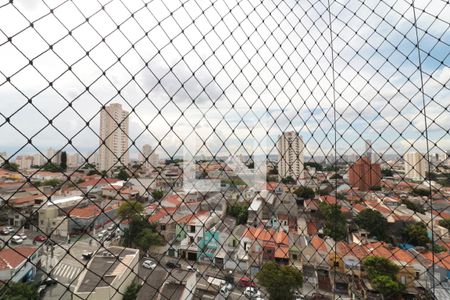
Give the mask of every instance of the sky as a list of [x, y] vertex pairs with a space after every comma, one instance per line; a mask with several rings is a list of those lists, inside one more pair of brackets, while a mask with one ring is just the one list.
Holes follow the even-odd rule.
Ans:
[[450, 91], [450, 35], [448, 17], [450, 5], [444, 1], [416, 1], [415, 12], [408, 1], [333, 1], [329, 8], [328, 1], [235, 1], [231, 0], [201, 1], [188, 0], [178, 1], [121, 0], [99, 1], [10, 1], [0, 0], [0, 152], [17, 155], [40, 151], [45, 154], [48, 147], [63, 148], [70, 152], [90, 153], [98, 147], [99, 111], [104, 104], [121, 103], [130, 114], [130, 151], [134, 157], [143, 144], [151, 144], [162, 157], [180, 155], [182, 142], [196, 138], [207, 141], [199, 144], [199, 153], [228, 154], [254, 152], [275, 153], [274, 145], [280, 132], [294, 130], [301, 134], [306, 145], [305, 156], [362, 153], [365, 139], [370, 139], [377, 152], [402, 154], [408, 151], [442, 152], [450, 149]]

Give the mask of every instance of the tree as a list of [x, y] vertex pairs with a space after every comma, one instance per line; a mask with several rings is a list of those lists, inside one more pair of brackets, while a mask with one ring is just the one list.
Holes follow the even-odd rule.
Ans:
[[382, 189], [382, 187], [380, 186], [371, 186], [370, 189], [372, 191], [381, 191]]
[[337, 179], [343, 179], [342, 175], [341, 175], [337, 173], [336, 173], [329, 178], [334, 180]]
[[284, 184], [295, 184], [296, 182], [293, 178], [292, 176], [288, 176], [284, 178], [280, 181]]
[[380, 275], [386, 275], [392, 278], [396, 277], [395, 276], [400, 270], [399, 266], [398, 266], [388, 259], [378, 256], [367, 256], [363, 261], [363, 265], [369, 279], [372, 279]]
[[316, 162], [305, 162], [304, 165], [306, 167], [310, 167], [314, 168], [318, 171], [322, 171], [323, 169], [322, 165]]
[[359, 213], [355, 219], [356, 224], [360, 227], [366, 230], [373, 236], [377, 237], [378, 240], [384, 240], [386, 237], [386, 232], [388, 228], [388, 223], [385, 217], [379, 212], [375, 210], [369, 209], [365, 209]]
[[50, 186], [54, 188], [61, 184], [61, 181], [57, 179], [49, 179], [44, 181], [40, 184], [43, 186]]
[[118, 209], [118, 215], [124, 220], [131, 220], [131, 219], [142, 215], [144, 211], [144, 207], [142, 203], [135, 200], [129, 200], [120, 205]]
[[425, 213], [425, 211], [422, 205], [418, 204], [415, 203], [409, 200], [405, 199], [403, 199], [402, 202], [402, 204], [406, 205], [407, 208], [416, 212], [423, 214]]
[[450, 219], [443, 219], [439, 221], [439, 225], [446, 228], [446, 229], [450, 230]]
[[335, 204], [331, 205], [323, 202], [319, 204], [319, 213], [324, 223], [323, 226], [323, 232], [325, 235], [330, 237], [337, 241], [346, 239], [347, 235], [347, 226], [345, 218], [343, 214], [340, 209], [341, 207]]
[[427, 189], [418, 188], [411, 190], [411, 194], [415, 196], [425, 196], [430, 197], [431, 195], [431, 191]]
[[134, 216], [129, 223], [129, 227], [124, 230], [124, 234], [123, 245], [126, 247], [135, 247], [139, 248], [143, 252], [147, 252], [150, 247], [154, 245], [158, 245], [162, 243], [163, 239], [156, 230], [156, 225], [148, 222], [144, 217], [140, 216]]
[[10, 163], [9, 161], [5, 161], [1, 166], [1, 168], [11, 172], [17, 172], [18, 170], [19, 165], [15, 163]]
[[137, 299], [138, 293], [141, 288], [141, 285], [136, 282], [132, 282], [127, 288], [124, 294], [122, 299], [125, 300], [133, 300]]
[[60, 166], [51, 162], [49, 162], [45, 164], [42, 168], [42, 170], [49, 172], [60, 172], [61, 170]]
[[67, 170], [67, 155], [66, 151], [62, 151], [61, 153], [60, 160], [61, 160], [60, 165], [61, 170], [63, 170], [63, 171]]
[[382, 169], [381, 172], [382, 176], [385, 177], [392, 177], [394, 174], [392, 170], [390, 169]]
[[17, 300], [37, 300], [38, 298], [37, 286], [34, 284], [20, 282], [18, 283], [12, 282], [8, 282], [8, 284], [3, 286], [0, 292], [0, 299]]
[[164, 191], [160, 190], [156, 190], [151, 193], [152, 197], [155, 201], [158, 201], [162, 199], [164, 195]]
[[125, 170], [124, 168], [121, 168], [119, 172], [116, 177], [116, 178], [124, 181], [128, 180], [129, 176], [129, 175]]
[[152, 224], [146, 224], [142, 230], [137, 234], [135, 244], [138, 248], [144, 252], [148, 252], [146, 251], [152, 246], [157, 245], [161, 245], [162, 243], [162, 238], [160, 234], [156, 231], [156, 225]]
[[382, 295], [383, 299], [394, 299], [404, 291], [405, 287], [396, 281], [396, 276], [400, 270], [400, 267], [395, 264], [390, 260], [383, 257], [375, 256], [367, 256], [363, 261], [363, 266], [366, 271], [368, 278], [370, 282], [377, 291]]
[[372, 279], [371, 283], [375, 289], [376, 290], [383, 296], [383, 299], [395, 299], [405, 290], [405, 286], [402, 284], [393, 279], [388, 276], [384, 275], [380, 275]]
[[227, 215], [234, 217], [237, 221], [237, 224], [245, 224], [247, 223], [248, 215], [248, 209], [249, 205], [246, 203], [235, 203], [233, 204], [228, 206], [227, 209]]
[[417, 222], [419, 223], [408, 224], [402, 231], [402, 237], [404, 241], [405, 242], [411, 244], [415, 246], [427, 246], [427, 244], [431, 242], [430, 238], [428, 236], [427, 232], [427, 228], [425, 224], [421, 222]]
[[269, 295], [269, 300], [277, 300], [292, 299], [294, 294], [295, 290], [301, 288], [303, 283], [303, 277], [301, 273], [297, 268], [287, 265], [280, 265], [272, 261], [269, 261], [263, 265], [261, 270], [256, 276], [260, 284], [265, 287]]
[[301, 186], [293, 192], [298, 197], [305, 199], [311, 199], [315, 197], [315, 195], [314, 190], [308, 187]]

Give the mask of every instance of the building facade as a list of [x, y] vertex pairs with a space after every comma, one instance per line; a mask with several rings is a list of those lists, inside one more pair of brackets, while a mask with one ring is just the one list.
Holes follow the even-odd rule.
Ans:
[[100, 138], [99, 161], [99, 166], [100, 170], [110, 170], [116, 166], [128, 165], [129, 160], [128, 145], [129, 122], [128, 115], [130, 113], [122, 109], [122, 105], [118, 103], [113, 103], [103, 109], [100, 114]]
[[420, 181], [425, 179], [426, 173], [428, 169], [428, 163], [424, 156], [424, 154], [417, 152], [409, 152], [411, 153], [406, 153], [404, 157], [404, 163], [405, 177], [413, 180], [417, 180]]
[[304, 161], [304, 144], [302, 139], [297, 132], [292, 131], [290, 132], [285, 132], [280, 136], [277, 144], [278, 154], [278, 172], [280, 179], [283, 179], [290, 176], [296, 181], [303, 177]]
[[156, 168], [159, 163], [159, 157], [154, 151], [150, 145], [146, 144], [142, 147], [142, 149], [139, 158], [140, 162], [147, 168], [151, 169]]
[[381, 168], [379, 164], [372, 164], [369, 157], [365, 156], [357, 160], [354, 164], [350, 165], [348, 173], [349, 175], [349, 183], [353, 188], [357, 188], [361, 191], [365, 191], [369, 190], [372, 186], [379, 186], [381, 181]]

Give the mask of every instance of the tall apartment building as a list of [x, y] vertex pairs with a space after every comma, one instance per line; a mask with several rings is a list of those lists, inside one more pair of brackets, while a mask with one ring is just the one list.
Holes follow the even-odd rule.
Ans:
[[128, 114], [130, 113], [122, 109], [122, 105], [118, 103], [111, 104], [101, 111], [100, 116], [100, 138], [99, 161], [99, 166], [100, 170], [110, 170], [115, 166], [127, 166], [129, 161], [128, 144], [129, 123]]
[[280, 180], [289, 176], [290, 176], [297, 181], [303, 177], [304, 163], [304, 144], [302, 139], [297, 132], [292, 131], [290, 132], [285, 132], [280, 136], [277, 144], [278, 154], [278, 172]]
[[80, 156], [78, 153], [67, 154], [67, 166], [71, 168], [76, 168], [80, 166], [81, 165], [81, 161]]
[[366, 156], [369, 160], [369, 162], [372, 162], [373, 158], [372, 155], [373, 157], [372, 146], [372, 141], [370, 140], [365, 140], [365, 152], [364, 156]]
[[42, 154], [38, 153], [34, 153], [36, 154], [33, 154], [33, 165], [41, 166], [46, 164], [47, 162]]
[[8, 157], [6, 152], [0, 152], [0, 165], [4, 163]]
[[19, 169], [24, 170], [31, 168], [31, 167], [33, 164], [33, 156], [27, 155], [19, 155], [21, 156], [17, 156], [15, 161], [18, 166]]
[[404, 155], [404, 161], [405, 177], [411, 179], [420, 181], [425, 179], [426, 173], [428, 170], [428, 163], [424, 156], [424, 154], [417, 152], [409, 152]]
[[381, 169], [380, 165], [376, 163], [374, 164], [371, 163], [369, 157], [365, 156], [357, 160], [354, 164], [350, 165], [348, 173], [349, 177], [349, 183], [353, 188], [357, 188], [361, 191], [367, 191], [371, 187], [375, 186], [379, 186], [381, 181]]
[[146, 168], [155, 168], [159, 163], [159, 158], [158, 154], [155, 153], [150, 145], [146, 144], [142, 147], [141, 153], [139, 155], [139, 159], [143, 164]]

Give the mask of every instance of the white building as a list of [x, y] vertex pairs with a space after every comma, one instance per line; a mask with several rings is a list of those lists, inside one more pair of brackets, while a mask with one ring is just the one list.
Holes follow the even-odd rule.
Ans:
[[47, 151], [46, 159], [49, 160], [51, 160], [52, 163], [55, 164], [59, 165], [61, 161], [60, 160], [60, 152], [52, 148], [49, 148]]
[[155, 153], [150, 145], [146, 144], [142, 147], [141, 153], [139, 155], [139, 159], [142, 164], [147, 168], [150, 169], [156, 168], [159, 163], [159, 158], [158, 154]]
[[290, 132], [285, 132], [280, 136], [277, 144], [278, 154], [279, 155], [278, 162], [278, 172], [280, 179], [290, 176], [296, 181], [303, 177], [304, 161], [304, 144], [302, 139], [297, 132], [292, 131]]
[[127, 166], [129, 161], [128, 144], [129, 122], [128, 115], [130, 113], [122, 109], [122, 105], [118, 103], [111, 104], [101, 111], [100, 116], [100, 138], [99, 161], [99, 166], [100, 170], [110, 170], [115, 166]]
[[45, 160], [43, 155], [39, 153], [35, 153], [34, 155], [33, 153], [33, 165], [40, 166], [45, 165], [46, 161], [47, 160]]
[[72, 153], [74, 154], [69, 154], [67, 157], [67, 166], [71, 168], [76, 168], [80, 166], [81, 165], [80, 160], [80, 155], [77, 153]]
[[39, 248], [30, 246], [19, 246], [12, 249], [8, 246], [0, 251], [0, 281], [5, 282], [11, 281], [16, 282], [26, 281], [31, 279], [35, 276], [36, 272], [36, 265], [38, 265], [41, 258]]
[[33, 156], [25, 155], [19, 155], [21, 156], [17, 156], [15, 161], [18, 166], [19, 169], [23, 170], [30, 169], [33, 164]]
[[406, 153], [404, 157], [404, 163], [405, 175], [407, 178], [420, 181], [425, 179], [426, 173], [428, 170], [428, 165], [427, 161], [424, 156], [424, 154], [417, 152], [409, 152], [411, 153]]

